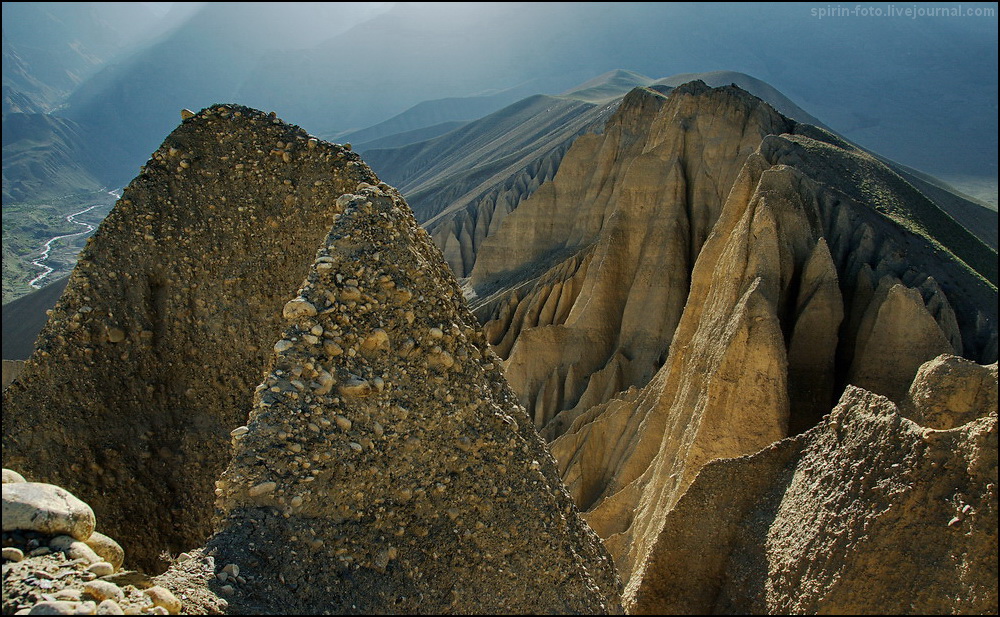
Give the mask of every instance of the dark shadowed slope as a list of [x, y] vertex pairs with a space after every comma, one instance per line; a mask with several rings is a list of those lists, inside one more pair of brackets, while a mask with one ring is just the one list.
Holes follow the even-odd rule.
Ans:
[[2, 316], [2, 357], [6, 360], [27, 360], [33, 352], [35, 340], [48, 318], [47, 311], [54, 306], [63, 292], [68, 281], [68, 276], [46, 286], [41, 289], [3, 305]]

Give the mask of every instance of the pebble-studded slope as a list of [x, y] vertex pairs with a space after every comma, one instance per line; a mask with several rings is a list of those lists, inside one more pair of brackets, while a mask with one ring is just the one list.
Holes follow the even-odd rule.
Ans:
[[337, 198], [363, 181], [377, 181], [373, 172], [347, 149], [311, 138], [305, 131], [259, 111], [235, 105], [217, 105], [185, 119], [152, 156], [88, 244], [21, 377], [3, 395], [3, 463], [34, 478], [66, 487], [92, 506], [108, 532], [122, 543], [133, 566], [156, 570], [162, 550], [174, 554], [200, 544], [211, 534], [213, 484], [229, 461], [229, 430], [244, 422], [270, 349], [284, 327], [280, 310], [307, 273], [315, 252], [331, 225]]
[[235, 457], [219, 482], [220, 530], [205, 548], [220, 563], [235, 563], [254, 585], [239, 587], [230, 599], [232, 611], [296, 613], [573, 613], [620, 612], [618, 579], [599, 539], [579, 518], [552, 459], [501, 373], [500, 361], [487, 344], [440, 253], [394, 188], [363, 185], [337, 202], [345, 210], [332, 227], [299, 294], [283, 307], [288, 326], [277, 344], [269, 373], [258, 391], [248, 424], [234, 429]]

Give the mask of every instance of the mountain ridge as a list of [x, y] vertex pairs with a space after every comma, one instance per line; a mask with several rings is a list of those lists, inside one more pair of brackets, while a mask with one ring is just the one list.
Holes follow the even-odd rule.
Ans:
[[[853, 25], [813, 18], [807, 10], [673, 5], [626, 6], [601, 3], [582, 4], [569, 14], [553, 4], [537, 3], [513, 5], [392, 7], [383, 14], [346, 15], [332, 21], [339, 28], [357, 25], [320, 44], [314, 30], [330, 11], [318, 4], [292, 28], [299, 5], [241, 15], [206, 8], [157, 41], [159, 51], [123, 69], [87, 81], [63, 114], [96, 130], [95, 150], [126, 150], [111, 158], [114, 167], [98, 174], [103, 184], [123, 184], [162, 134], [168, 132], [173, 109], [202, 107], [213, 100], [234, 98], [261, 108], [281, 109], [293, 121], [310, 123], [321, 136], [379, 122], [427, 99], [474, 94], [536, 82], [538, 92], [559, 93], [606, 71], [627, 67], [641, 75], [668, 75], [681, 71], [731, 68], [763, 78], [851, 138], [903, 163], [939, 175], [972, 174], [975, 183], [995, 181], [995, 141], [991, 147], [988, 127], [996, 121], [988, 102], [995, 99], [995, 33], [988, 23], [972, 20], [939, 22], [936, 27], [926, 20], [876, 20]], [[169, 89], [155, 92], [144, 76], [162, 69], [168, 57], [189, 67], [182, 79], [160, 79]], [[218, 39], [218, 33], [247, 54], [233, 56], [204, 42]], [[363, 62], [350, 61], [338, 52], [341, 44], [358, 49]], [[469, 61], [486, 56], [493, 71], [469, 70]], [[268, 21], [259, 17], [273, 10], [284, 10], [292, 19]], [[764, 41], [756, 34], [768, 26], [783, 33]], [[127, 137], [143, 136], [146, 145], [127, 146]], [[235, 87], [238, 75], [250, 72], [255, 78]], [[983, 63], [967, 64], [966, 57], [982, 57]], [[901, 67], [886, 78], [884, 66]], [[391, 47], [375, 42], [381, 39], [394, 41]], [[857, 67], [848, 76], [842, 66]], [[878, 48], [862, 55], [865, 45]], [[479, 33], [469, 38], [463, 28]], [[950, 93], [967, 93], [957, 100]]]
[[[500, 176], [497, 184], [482, 184], [482, 178], [474, 185], [461, 173], [449, 173], [448, 169], [424, 164], [424, 173], [434, 177], [429, 183], [440, 186], [422, 195], [408, 194], [423, 223], [430, 217], [422, 203], [430, 200], [432, 211], [444, 209], [455, 213], [451, 215], [438, 214], [436, 219], [428, 223], [439, 247], [445, 250], [447, 260], [459, 276], [467, 276], [475, 262], [476, 253], [484, 238], [498, 229], [504, 217], [556, 171], [569, 142], [562, 145], [549, 144], [548, 155], [535, 154], [524, 167], [508, 166], [506, 180]], [[893, 164], [893, 169], [939, 204], [946, 204], [947, 212], [972, 230], [992, 248], [996, 247], [996, 214], [959, 196], [955, 192], [928, 182], [912, 170]], [[728, 72], [715, 72], [704, 76], [722, 80], [735, 78], [757, 89], [757, 94], [768, 98], [773, 88], [751, 77]], [[447, 145], [442, 135], [438, 140], [421, 146], [412, 142], [392, 156], [411, 165], [414, 152], [433, 147], [434, 143]], [[395, 182], [399, 182], [390, 160], [382, 161], [389, 152], [370, 155], [366, 152], [365, 157]], [[600, 130], [600, 121], [589, 123], [584, 130]], [[601, 75], [589, 82], [603, 84], [608, 75]], [[39, 306], [39, 313], [51, 307], [51, 301]], [[497, 159], [511, 154], [498, 150]], [[786, 100], [782, 97], [773, 101], [779, 106]], [[516, 117], [511, 130], [518, 124]], [[29, 340], [20, 346], [31, 345]], [[663, 78], [661, 83], [674, 78]], [[451, 188], [465, 185], [464, 189]]]

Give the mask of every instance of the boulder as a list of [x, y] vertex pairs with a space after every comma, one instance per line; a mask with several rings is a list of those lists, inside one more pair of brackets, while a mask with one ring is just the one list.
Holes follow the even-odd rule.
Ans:
[[94, 512], [88, 505], [63, 488], [50, 484], [30, 482], [18, 482], [2, 484], [2, 514], [4, 531], [25, 530], [51, 535], [66, 535], [78, 540], [87, 540], [92, 534], [96, 524]]

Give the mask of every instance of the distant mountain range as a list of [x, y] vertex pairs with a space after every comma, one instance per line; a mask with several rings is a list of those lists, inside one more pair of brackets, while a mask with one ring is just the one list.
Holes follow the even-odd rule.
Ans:
[[[78, 49], [41, 60], [27, 51], [24, 33], [43, 18], [9, 2], [4, 8], [4, 111], [53, 112], [76, 123], [86, 135], [87, 154], [78, 161], [102, 185], [123, 185], [175, 121], [178, 110], [232, 100], [275, 111], [321, 135], [358, 143], [447, 122], [474, 120], [530, 94], [558, 94], [610, 70], [629, 69], [579, 97], [601, 99], [614, 84], [644, 85], [645, 77], [724, 68], [754, 75], [785, 93], [810, 114], [853, 141], [911, 167], [962, 183], [995, 205], [997, 133], [997, 35], [995, 19], [856, 20], [816, 19], [808, 5], [701, 5], [677, 3], [499, 3], [394, 4], [390, 8], [346, 3], [256, 3], [249, 11], [233, 11], [229, 3], [177, 4], [174, 16], [155, 22], [135, 16], [129, 31], [103, 17], [101, 3], [75, 3], [69, 19], [53, 21], [61, 13], [49, 7], [46, 46], [55, 51]], [[7, 168], [5, 186], [19, 180], [22, 167]], [[56, 79], [47, 66], [62, 65], [70, 79]], [[50, 184], [68, 187], [56, 174]]]
[[[480, 245], [524, 199], [555, 174], [562, 158], [578, 134], [599, 131], [624, 94], [636, 85], [668, 90], [697, 77], [712, 86], [735, 84], [763, 99], [789, 118], [822, 127], [847, 127], [839, 133], [875, 149], [893, 169], [994, 249], [997, 245], [995, 72], [996, 40], [982, 22], [941, 22], [936, 30], [924, 24], [866, 24], [860, 28], [885, 55], [896, 72], [916, 71], [913, 58], [892, 46], [908, 39], [945, 47], [917, 79], [894, 83], [891, 90], [876, 88], [868, 56], [849, 47], [844, 53], [862, 70], [843, 77], [824, 55], [812, 50], [861, 37], [843, 24], [820, 24], [795, 5], [780, 9], [792, 25], [774, 26], [791, 34], [762, 42], [749, 29], [775, 8], [757, 9], [761, 16], [740, 8], [587, 4], [569, 16], [562, 5], [539, 3], [447, 7], [398, 5], [391, 8], [322, 7], [326, 19], [335, 14], [340, 32], [331, 38], [314, 26], [296, 34], [296, 24], [272, 24], [265, 5], [251, 15], [235, 14], [224, 5], [176, 6], [172, 14], [158, 21], [139, 7], [127, 18], [106, 19], [107, 5], [81, 3], [65, 14], [53, 3], [4, 4], [4, 89], [3, 192], [5, 204], [50, 199], [124, 182], [176, 120], [178, 110], [236, 97], [258, 98], [260, 107], [281, 106], [281, 116], [306, 123], [315, 134], [351, 143], [383, 178], [401, 188], [459, 277], [471, 274]], [[766, 82], [737, 71], [688, 72], [656, 80], [657, 67], [686, 66], [694, 66], [729, 57], [731, 66], [752, 66], [781, 83], [822, 120]], [[489, 45], [490, 37], [467, 37], [487, 22], [508, 34], [509, 45], [496, 45], [493, 61], [479, 66], [459, 50]], [[960, 165], [965, 188], [994, 200], [992, 209], [924, 172]], [[391, 62], [385, 51], [372, 48], [391, 40], [394, 53], [412, 57], [431, 40], [428, 69]], [[882, 115], [878, 127], [862, 129], [845, 115], [851, 108]], [[903, 94], [921, 100], [919, 132], [904, 123], [918, 120], [909, 103], [889, 112]], [[49, 55], [27, 44], [31, 27], [46, 30]], [[828, 72], [822, 81], [810, 77], [814, 72], [792, 69], [809, 58]], [[986, 50], [975, 65], [959, 65], [956, 54]], [[291, 16], [319, 10], [306, 4], [280, 8]], [[734, 60], [737, 41], [758, 53]], [[73, 78], [60, 80], [47, 67], [59, 65]], [[946, 94], [959, 86], [967, 93], [959, 102]], [[657, 24], [676, 38], [668, 41], [649, 24]], [[924, 116], [935, 104], [942, 107], [932, 119]], [[53, 234], [39, 227], [39, 244]], [[299, 70], [299, 80], [277, 68]], [[519, 17], [529, 23], [526, 29], [512, 25]], [[746, 17], [744, 27], [736, 28], [736, 17]], [[980, 128], [966, 130], [972, 117]]]
[[[811, 125], [818, 121], [764, 81], [737, 72], [727, 71], [681, 75], [655, 80], [630, 71], [615, 70], [592, 79], [557, 96], [534, 95], [475, 120], [434, 123], [456, 110], [470, 109], [450, 100], [428, 101], [359, 135], [382, 135], [376, 140], [358, 145], [364, 157], [382, 179], [399, 188], [443, 252], [447, 262], [460, 278], [471, 274], [483, 242], [499, 230], [504, 219], [545, 182], [553, 178], [571, 144], [580, 134], [600, 132], [627, 92], [636, 86], [647, 86], [665, 93], [686, 80], [698, 78], [713, 86], [735, 84], [762, 99], [791, 118]], [[927, 175], [885, 159], [885, 163], [993, 250], [997, 247], [998, 212]], [[25, 359], [42, 321], [5, 318], [6, 341], [6, 359]], [[58, 298], [37, 291], [19, 301], [19, 306], [32, 306], [41, 314]], [[397, 134], [387, 134], [390, 129], [407, 129]]]

